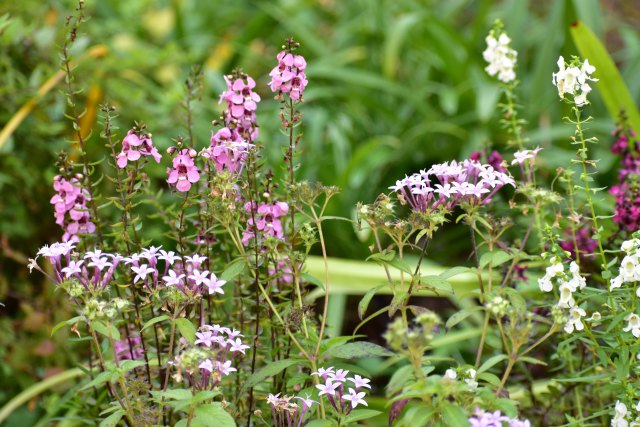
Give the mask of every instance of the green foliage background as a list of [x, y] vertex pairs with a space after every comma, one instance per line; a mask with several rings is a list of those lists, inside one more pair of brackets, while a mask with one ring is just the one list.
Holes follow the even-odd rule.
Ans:
[[[121, 138], [135, 120], [145, 122], [161, 150], [169, 146], [172, 138], [185, 134], [184, 112], [179, 105], [184, 95], [183, 82], [191, 64], [204, 65], [203, 99], [196, 104], [196, 140], [201, 148], [208, 144], [211, 122], [220, 112], [216, 97], [225, 85], [221, 76], [238, 66], [257, 79], [263, 100], [259, 107], [260, 139], [270, 160], [277, 164], [286, 138], [278, 131], [277, 103], [269, 101], [268, 75], [284, 37], [292, 35], [303, 44], [301, 51], [309, 63], [299, 177], [342, 187], [330, 214], [350, 217], [356, 201], [370, 201], [400, 177], [437, 162], [463, 158], [472, 151], [490, 147], [500, 150], [507, 140], [497, 118], [498, 85], [483, 70], [484, 37], [496, 18], [502, 19], [519, 55], [518, 68], [523, 117], [530, 122], [529, 145], [543, 145], [542, 163], [550, 175], [572, 152], [567, 139], [573, 130], [559, 122], [562, 107], [550, 80], [559, 53], [567, 57], [578, 53], [569, 36], [569, 23], [580, 18], [604, 41], [620, 67], [634, 100], [640, 97], [640, 43], [638, 32], [640, 13], [630, 2], [582, 0], [571, 1], [365, 0], [195, 1], [106, 0], [86, 2], [90, 22], [84, 25], [73, 52], [76, 59], [93, 46], [103, 45], [105, 56], [84, 60], [75, 71], [77, 85], [83, 88], [86, 127], [95, 129], [88, 148], [97, 159], [106, 156], [96, 119], [97, 105], [106, 102], [116, 105]], [[70, 1], [7, 0], [0, 5], [0, 117], [2, 128], [26, 102], [36, 98], [36, 106], [0, 148], [0, 299], [7, 307], [0, 307], [0, 404], [33, 382], [77, 361], [64, 333], [49, 337], [50, 326], [67, 317], [59, 298], [47, 284], [27, 275], [26, 261], [43, 243], [57, 240], [62, 235], [55, 223], [49, 202], [56, 153], [67, 146], [72, 131], [65, 117], [65, 101], [61, 83], [40, 98], [36, 91], [59, 70], [59, 46], [64, 36], [64, 19], [75, 7]], [[608, 134], [614, 126], [595, 89], [590, 113], [597, 119], [591, 126], [602, 139], [594, 154], [601, 170], [613, 177], [616, 158], [609, 154]], [[328, 250], [333, 257], [362, 258], [368, 252], [347, 222], [331, 225]], [[468, 249], [466, 241], [451, 230], [431, 250], [441, 262], [450, 262]], [[162, 167], [149, 170], [150, 175], [162, 179]]]

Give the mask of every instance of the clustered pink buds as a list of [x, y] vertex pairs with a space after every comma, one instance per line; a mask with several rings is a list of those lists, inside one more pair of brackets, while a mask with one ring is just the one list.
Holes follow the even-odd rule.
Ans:
[[[279, 218], [285, 216], [290, 208], [286, 202], [278, 202], [271, 204], [263, 203], [258, 206], [254, 201], [253, 207], [251, 202], [247, 202], [244, 207], [246, 212], [250, 213], [247, 223], [247, 227], [243, 234], [242, 241], [244, 245], [248, 244], [250, 239], [255, 238], [257, 233], [263, 236], [271, 236], [281, 240], [284, 239], [282, 224]], [[253, 215], [257, 223], [254, 224], [254, 218], [250, 216], [253, 208]]]
[[414, 210], [425, 213], [441, 207], [451, 210], [462, 201], [476, 205], [489, 203], [494, 194], [505, 185], [509, 184], [515, 187], [515, 183], [512, 177], [505, 173], [497, 171], [494, 167], [471, 160], [465, 160], [459, 163], [455, 161], [434, 165], [428, 170], [424, 170], [398, 181], [389, 188], [397, 192], [400, 198], [411, 206]]
[[369, 406], [364, 399], [366, 394], [362, 389], [366, 388], [371, 390], [370, 379], [364, 378], [359, 375], [351, 377], [347, 377], [349, 371], [341, 369], [336, 370], [332, 367], [327, 368], [320, 368], [317, 372], [313, 372], [311, 375], [320, 377], [325, 382], [315, 385], [319, 391], [318, 397], [325, 395], [335, 410], [340, 413], [347, 415], [359, 405]]
[[56, 223], [64, 229], [63, 241], [79, 241], [78, 234], [88, 234], [93, 233], [96, 229], [95, 224], [91, 221], [90, 214], [88, 210], [87, 203], [90, 199], [89, 193], [83, 189], [78, 178], [74, 177], [69, 180], [58, 174], [54, 179], [53, 188], [58, 192], [50, 199], [50, 203], [54, 205]]
[[149, 134], [142, 135], [141, 137], [132, 130], [129, 130], [122, 143], [122, 150], [116, 157], [116, 163], [119, 168], [125, 168], [129, 160], [130, 161], [137, 161], [143, 156], [147, 157], [152, 156], [157, 163], [160, 163], [161, 155], [157, 149], [153, 144]]
[[294, 55], [283, 50], [277, 55], [278, 65], [270, 72], [271, 80], [269, 84], [272, 91], [278, 93], [278, 96], [282, 96], [283, 93], [287, 93], [292, 100], [302, 100], [303, 93], [308, 83], [305, 73], [306, 65], [305, 59], [300, 55]]
[[200, 179], [199, 169], [195, 166], [194, 158], [197, 155], [194, 149], [181, 149], [173, 160], [173, 168], [167, 168], [168, 177], [167, 182], [172, 185], [174, 185], [178, 191], [184, 192], [189, 191], [192, 185]]

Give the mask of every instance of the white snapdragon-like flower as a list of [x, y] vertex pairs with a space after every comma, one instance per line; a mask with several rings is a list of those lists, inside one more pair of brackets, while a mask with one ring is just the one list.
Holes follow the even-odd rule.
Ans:
[[574, 329], [580, 331], [584, 329], [584, 325], [582, 321], [582, 317], [586, 316], [585, 310], [579, 307], [575, 306], [570, 309], [569, 316], [564, 328], [565, 332], [569, 333], [573, 333]]
[[470, 368], [466, 370], [466, 374], [467, 378], [464, 380], [467, 385], [473, 389], [475, 389], [478, 387], [478, 383], [476, 379], [476, 375], [477, 373], [475, 369], [471, 368]]
[[628, 323], [627, 327], [622, 330], [625, 332], [631, 332], [636, 338], [640, 338], [640, 316], [634, 313], [630, 313], [625, 319]]
[[595, 68], [585, 59], [584, 63], [580, 64], [573, 61], [574, 65], [567, 65], [561, 55], [557, 62], [559, 68], [558, 72], [552, 74], [552, 82], [557, 87], [560, 98], [564, 99], [565, 95], [569, 94], [574, 96], [574, 102], [576, 106], [580, 106], [588, 104], [587, 95], [593, 90], [586, 81], [599, 81], [591, 76], [595, 71]]
[[487, 47], [483, 53], [483, 57], [488, 64], [485, 70], [490, 76], [497, 76], [500, 81], [507, 83], [515, 80], [516, 76], [514, 71], [517, 61], [517, 52], [509, 46], [511, 40], [504, 32], [496, 38], [493, 32], [486, 37]]
[[450, 381], [453, 381], [457, 379], [457, 374], [456, 370], [452, 369], [447, 369], [444, 374], [443, 379]]
[[[611, 279], [610, 284], [610, 291], [613, 291], [614, 289], [621, 288], [624, 283], [635, 282], [640, 282], [640, 240], [636, 238], [622, 242], [621, 250], [625, 252], [625, 255], [621, 261], [619, 267], [619, 274]], [[635, 294], [640, 298], [640, 287], [638, 287]]]
[[615, 408], [615, 412], [614, 416], [611, 421], [611, 427], [629, 427], [629, 423], [626, 419], [628, 414], [628, 410], [626, 406], [623, 402], [616, 401]]

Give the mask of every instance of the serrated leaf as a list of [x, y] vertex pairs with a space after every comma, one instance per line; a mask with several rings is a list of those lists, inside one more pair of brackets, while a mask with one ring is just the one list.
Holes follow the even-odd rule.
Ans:
[[192, 322], [188, 319], [184, 318], [178, 318], [175, 322], [178, 329], [180, 333], [188, 342], [192, 344], [195, 342], [196, 335], [196, 329]]
[[442, 403], [442, 414], [445, 425], [449, 426], [464, 427], [470, 425], [465, 410], [460, 406], [448, 402]]
[[289, 367], [300, 363], [300, 361], [295, 359], [284, 359], [273, 362], [270, 362], [269, 364], [257, 371], [250, 375], [244, 383], [243, 388], [245, 389], [253, 387], [263, 381], [278, 374], [283, 370]]
[[346, 359], [348, 359], [378, 357], [387, 357], [392, 356], [395, 354], [379, 345], [364, 341], [359, 341], [345, 344], [331, 348], [325, 352], [325, 356], [329, 356]]
[[447, 280], [439, 276], [430, 275], [420, 277], [422, 287], [426, 287], [431, 289], [437, 293], [454, 293], [453, 287], [451, 285]]
[[366, 293], [360, 301], [358, 305], [358, 315], [361, 321], [362, 320], [367, 310], [369, 304], [371, 300], [378, 290], [387, 285], [385, 284], [372, 288], [368, 291]]

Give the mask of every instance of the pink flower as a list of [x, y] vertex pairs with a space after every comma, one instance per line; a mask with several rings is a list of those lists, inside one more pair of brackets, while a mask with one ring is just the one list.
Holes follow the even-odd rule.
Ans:
[[122, 143], [122, 150], [116, 157], [116, 163], [119, 168], [125, 168], [129, 160], [130, 161], [137, 161], [143, 156], [152, 156], [157, 163], [160, 163], [161, 155], [153, 145], [151, 138], [148, 134], [141, 137], [132, 130], [129, 130]]
[[[259, 231], [262, 236], [271, 236], [283, 241], [284, 239], [282, 224], [279, 218], [285, 216], [289, 209], [288, 203], [283, 202], [277, 202], [273, 204], [264, 203], [258, 206], [252, 205], [255, 210], [254, 215], [247, 220], [247, 228], [243, 234], [242, 240], [243, 244], [247, 245], [250, 239], [254, 238]], [[246, 203], [244, 207], [246, 212], [251, 213], [252, 207], [251, 203]], [[254, 217], [256, 222], [254, 225]]]
[[172, 185], [175, 184], [177, 190], [183, 192], [189, 191], [192, 184], [197, 182], [200, 178], [199, 170], [198, 170], [192, 157], [195, 157], [195, 150], [183, 149], [182, 148], [173, 160], [173, 168], [167, 168], [168, 177], [167, 182]]
[[305, 58], [299, 55], [294, 55], [283, 50], [277, 55], [278, 65], [270, 72], [271, 80], [269, 84], [272, 92], [277, 92], [280, 97], [283, 93], [287, 93], [292, 100], [302, 100], [302, 94], [308, 83], [305, 72], [306, 64]]

